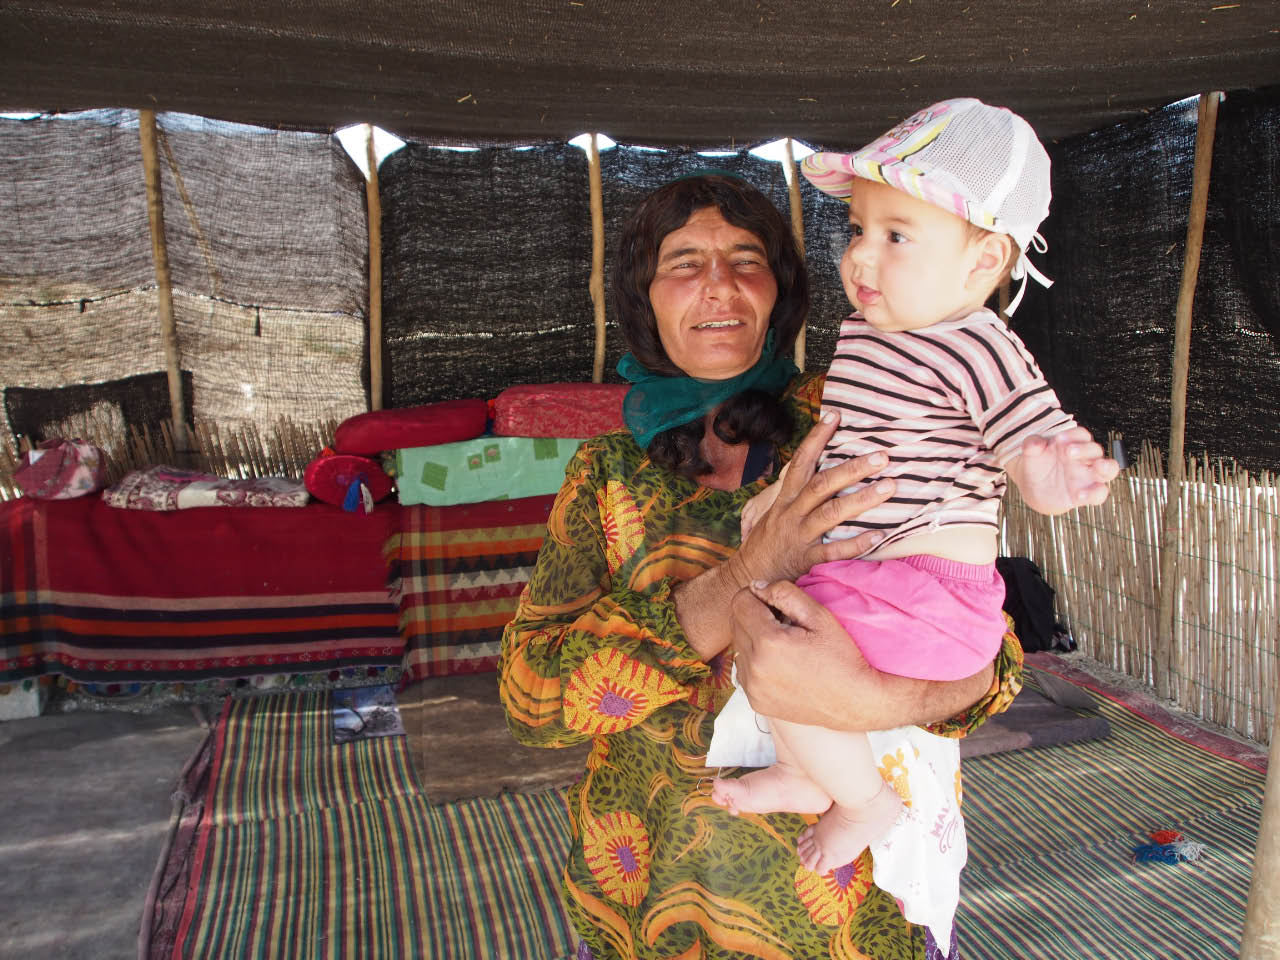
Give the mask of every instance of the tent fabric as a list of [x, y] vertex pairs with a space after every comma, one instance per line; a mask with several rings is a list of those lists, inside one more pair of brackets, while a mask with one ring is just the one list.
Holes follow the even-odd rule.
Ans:
[[[1070, 139], [1051, 148], [1054, 193], [1050, 216], [1041, 230], [1050, 242], [1041, 267], [1056, 282], [1049, 291], [1032, 289], [1011, 323], [1038, 360], [1063, 403], [1099, 438], [1118, 430], [1134, 452], [1142, 440], [1168, 449], [1175, 317], [1183, 264], [1191, 192], [1197, 105], [1193, 102], [1168, 106], [1133, 122]], [[1280, 389], [1280, 86], [1259, 91], [1231, 93], [1219, 106], [1203, 244], [1192, 314], [1185, 442], [1187, 455], [1232, 458], [1251, 471], [1280, 470]]]
[[[284, 415], [302, 423], [342, 418], [365, 410], [366, 325], [368, 237], [363, 178], [334, 138], [326, 134], [286, 132], [163, 113], [158, 120], [165, 232], [180, 353], [191, 417], [225, 423], [270, 422]], [[0, 328], [10, 349], [0, 351], [0, 387], [4, 388], [4, 417], [10, 433], [37, 436], [86, 432], [86, 423], [155, 427], [170, 415], [166, 388], [161, 405], [148, 400], [139, 378], [166, 376], [136, 112], [103, 110], [4, 123], [0, 144], [0, 204]], [[31, 390], [55, 390], [75, 384], [74, 396], [48, 396], [45, 413], [33, 407]]]
[[696, 0], [679, 4], [604, 0], [409, 3], [398, 0], [301, 4], [270, 0], [227, 0], [212, 7], [162, 0], [30, 0], [0, 7], [0, 108], [50, 111], [115, 106], [177, 111], [262, 125], [320, 130], [369, 121], [409, 139], [484, 142], [561, 142], [585, 130], [603, 131], [623, 143], [738, 146], [789, 135], [831, 147], [860, 145], [925, 103], [964, 94], [1007, 105], [1026, 115], [1042, 137], [1057, 138], [1106, 126], [1203, 90], [1251, 88], [1280, 81], [1280, 43], [1273, 0], [1176, 0], [1126, 5], [1104, 0], [943, 4], [904, 0], [860, 0], [836, 6], [821, 0]]

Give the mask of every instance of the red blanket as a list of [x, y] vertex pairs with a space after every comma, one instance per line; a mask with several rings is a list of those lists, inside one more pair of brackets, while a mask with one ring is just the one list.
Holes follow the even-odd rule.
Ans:
[[95, 496], [63, 501], [18, 500], [0, 503], [0, 681], [56, 672], [81, 682], [136, 680], [167, 681], [233, 677], [274, 672], [316, 672], [347, 666], [399, 665], [404, 646], [397, 627], [397, 610], [387, 591], [383, 545], [399, 527], [397, 503], [381, 504], [371, 515], [351, 514], [321, 502], [303, 508], [215, 507], [161, 513], [111, 508]]

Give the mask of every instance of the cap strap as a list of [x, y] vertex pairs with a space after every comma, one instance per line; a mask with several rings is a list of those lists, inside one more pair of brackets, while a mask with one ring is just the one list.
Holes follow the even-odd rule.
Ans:
[[[1028, 276], [1047, 289], [1054, 283], [1035, 267], [1028, 258], [1025, 251], [1022, 251], [1011, 272], [1011, 279], [1021, 279], [1022, 282], [1017, 293], [1004, 311], [1006, 316], [1012, 316], [1025, 294], [1028, 282]], [[1036, 232], [1031, 239], [1029, 245], [1039, 253], [1047, 252], [1047, 242], [1040, 233]]]

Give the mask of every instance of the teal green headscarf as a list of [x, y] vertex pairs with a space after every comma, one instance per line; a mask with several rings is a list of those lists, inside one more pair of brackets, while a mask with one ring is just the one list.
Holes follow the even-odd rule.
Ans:
[[622, 357], [617, 366], [617, 372], [632, 384], [623, 401], [623, 420], [642, 449], [647, 449], [656, 434], [701, 418], [725, 401], [750, 389], [758, 389], [776, 397], [799, 371], [790, 357], [775, 356], [774, 330], [769, 329], [760, 358], [753, 367], [734, 377], [724, 380], [700, 380], [686, 376], [668, 376], [656, 373], [643, 366], [630, 351]]

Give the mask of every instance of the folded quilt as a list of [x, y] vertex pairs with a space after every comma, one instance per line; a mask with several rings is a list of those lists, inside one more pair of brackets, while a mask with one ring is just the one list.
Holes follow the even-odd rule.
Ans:
[[563, 483], [566, 464], [583, 441], [579, 439], [483, 436], [472, 440], [396, 450], [396, 474], [399, 502], [404, 505], [421, 504], [440, 507], [497, 500], [516, 499], [556, 493]]
[[230, 479], [169, 466], [154, 466], [127, 474], [120, 482], [103, 491], [102, 498], [108, 505], [119, 508], [158, 511], [167, 511], [199, 507], [230, 506], [304, 507], [309, 496], [302, 481], [280, 478]]

